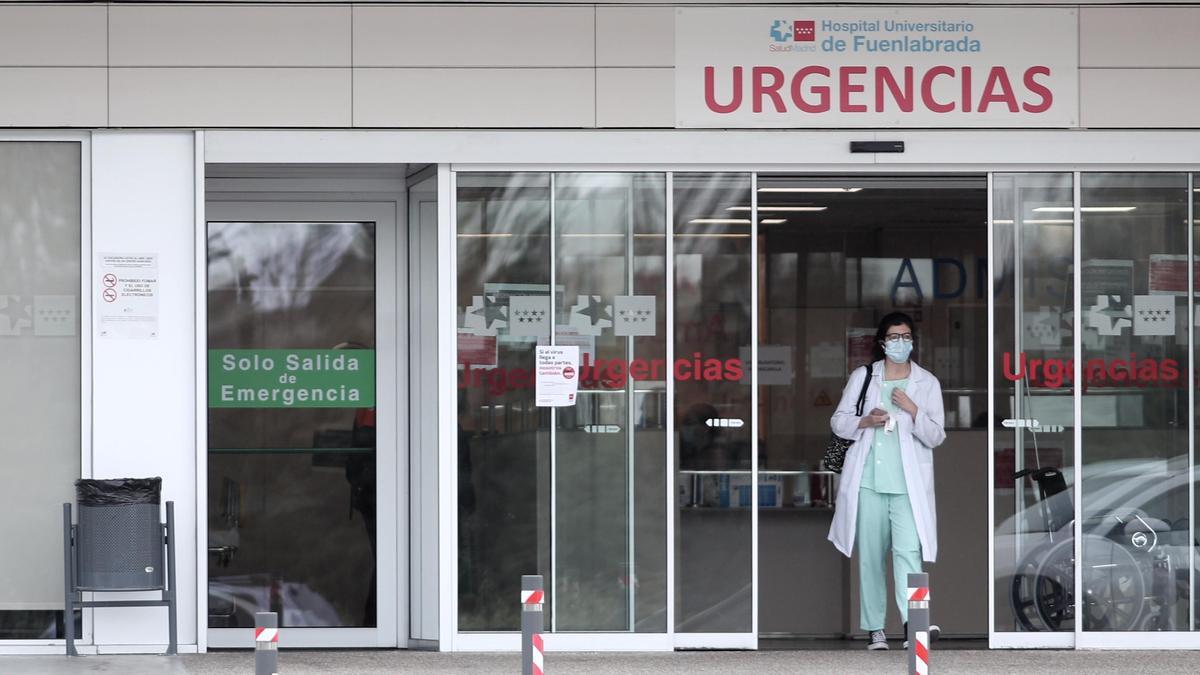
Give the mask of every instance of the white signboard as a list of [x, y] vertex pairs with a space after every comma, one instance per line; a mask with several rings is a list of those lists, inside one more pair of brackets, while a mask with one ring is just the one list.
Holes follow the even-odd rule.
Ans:
[[[758, 351], [758, 384], [765, 386], [791, 386], [794, 375], [794, 371], [792, 355], [793, 347], [789, 345], [760, 345]], [[739, 356], [744, 364], [749, 364], [751, 360], [751, 349], [744, 346], [739, 348]], [[740, 383], [750, 385], [750, 368], [746, 367]]]
[[102, 254], [98, 255], [96, 292], [99, 296], [96, 304], [100, 337], [129, 338], [156, 338], [158, 334], [158, 271], [156, 254]]
[[675, 71], [677, 126], [682, 128], [907, 127], [1072, 127], [1078, 125], [1078, 86], [1077, 11], [1058, 8], [965, 8], [957, 5], [937, 8], [833, 8], [806, 6], [683, 8], [676, 9]]
[[535, 405], [541, 407], [558, 407], [575, 405], [579, 379], [579, 346], [559, 346], [537, 346], [536, 351], [536, 394]]

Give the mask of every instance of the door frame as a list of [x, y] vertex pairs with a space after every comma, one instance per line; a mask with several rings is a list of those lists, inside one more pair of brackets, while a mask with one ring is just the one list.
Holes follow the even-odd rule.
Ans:
[[[376, 628], [283, 628], [280, 632], [281, 647], [406, 647], [409, 621], [408, 600], [408, 576], [408, 499], [399, 499], [408, 492], [408, 374], [407, 293], [400, 292], [400, 280], [407, 280], [407, 237], [400, 236], [397, 227], [405, 208], [402, 191], [394, 201], [331, 199], [290, 197], [286, 200], [264, 200], [259, 192], [246, 200], [223, 197], [205, 202], [205, 217], [198, 220], [198, 259], [206, 260], [208, 222], [374, 222], [376, 235], [375, 296], [376, 324], [376, 407], [379, 411], [376, 436], [377, 513], [376, 528]], [[252, 648], [253, 631], [242, 628], [207, 628], [207, 574], [205, 570], [198, 584], [202, 598], [200, 631], [206, 633], [208, 648]], [[199, 383], [206, 383], [207, 323], [207, 265], [198, 266], [197, 314], [206, 318], [197, 333]], [[202, 456], [201, 489], [207, 490], [207, 423], [198, 426], [197, 449]], [[207, 508], [198, 514], [200, 534], [207, 539]], [[207, 543], [200, 552], [203, 564], [200, 569], [207, 570]], [[197, 406], [206, 408], [206, 391]]]
[[[452, 448], [455, 436], [455, 335], [454, 178], [458, 171], [733, 171], [828, 173], [976, 173], [991, 176], [999, 172], [1200, 171], [1200, 130], [1126, 129], [992, 129], [730, 130], [644, 129], [639, 130], [463, 129], [373, 130], [216, 129], [207, 131], [204, 153], [209, 162], [363, 164], [389, 163], [405, 157], [439, 163], [438, 294], [438, 437]], [[446, 563], [438, 577], [439, 650], [518, 650], [519, 636], [507, 633], [458, 634], [454, 565], [457, 555], [455, 453], [439, 453], [438, 557]], [[547, 649], [558, 650], [586, 641], [588, 649], [672, 649], [669, 634], [547, 634]], [[991, 648], [1073, 648], [1073, 635], [1022, 633], [997, 633], [989, 626]], [[851, 140], [901, 140], [907, 152], [893, 155], [849, 154]], [[992, 569], [979, 585], [992, 603]], [[780, 159], [780, 143], [804, 151]], [[1101, 647], [1126, 648], [1129, 635]], [[989, 337], [989, 367], [995, 368], [994, 345]], [[990, 494], [988, 521], [979, 524], [992, 533]], [[1142, 640], [1138, 646], [1157, 647], [1159, 639]], [[987, 237], [991, 248], [992, 224], [989, 216]], [[989, 451], [994, 445], [994, 432], [989, 429]], [[990, 381], [989, 414], [994, 415]]]

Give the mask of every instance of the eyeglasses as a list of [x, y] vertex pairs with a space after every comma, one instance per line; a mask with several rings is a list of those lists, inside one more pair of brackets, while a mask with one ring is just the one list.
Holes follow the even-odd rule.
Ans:
[[884, 341], [890, 343], [897, 343], [902, 340], [907, 343], [913, 342], [913, 335], [910, 333], [906, 334], [893, 334], [885, 336]]

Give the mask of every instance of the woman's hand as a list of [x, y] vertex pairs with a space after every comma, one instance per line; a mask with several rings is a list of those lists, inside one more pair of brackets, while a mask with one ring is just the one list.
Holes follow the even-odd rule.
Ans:
[[887, 411], [877, 408], [870, 411], [860, 419], [858, 426], [860, 428], [881, 427], [885, 425], [889, 417]]
[[917, 415], [918, 409], [916, 405], [903, 389], [895, 388], [892, 393], [892, 402], [898, 407], [908, 413], [915, 419]]

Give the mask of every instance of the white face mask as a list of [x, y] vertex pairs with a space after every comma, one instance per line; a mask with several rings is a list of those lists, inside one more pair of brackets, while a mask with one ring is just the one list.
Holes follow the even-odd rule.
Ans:
[[884, 352], [888, 359], [899, 364], [905, 363], [909, 359], [913, 346], [911, 342], [900, 340], [896, 340], [891, 342], [885, 341], [884, 346]]

